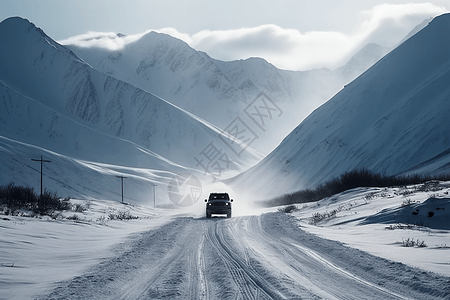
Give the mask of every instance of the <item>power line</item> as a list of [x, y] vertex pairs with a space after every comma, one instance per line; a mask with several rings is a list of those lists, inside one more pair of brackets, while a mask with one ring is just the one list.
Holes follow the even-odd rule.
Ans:
[[121, 183], [122, 197], [122, 204], [123, 202], [123, 179], [126, 178], [128, 177], [126, 177], [117, 175], [116, 177], [121, 179]]
[[47, 162], [52, 162], [49, 160], [44, 160], [41, 154], [41, 159], [30, 159], [33, 161], [40, 162], [41, 164], [40, 175], [41, 179], [40, 196], [42, 200], [43, 184], [43, 164]]
[[152, 182], [154, 197], [154, 207], [156, 207], [156, 187], [157, 185], [153, 183]]

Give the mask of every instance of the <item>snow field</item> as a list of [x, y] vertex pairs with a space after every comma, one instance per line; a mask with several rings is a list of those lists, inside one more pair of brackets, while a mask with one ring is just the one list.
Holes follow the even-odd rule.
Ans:
[[[63, 212], [64, 218], [77, 216], [78, 220], [59, 219], [54, 220], [49, 217], [35, 218], [0, 215], [0, 288], [1, 292], [0, 299], [30, 299], [34, 295], [46, 291], [55, 282], [69, 279], [84, 272], [88, 266], [97, 264], [102, 260], [114, 254], [113, 247], [121, 243], [125, 243], [132, 233], [143, 231], [162, 224], [170, 219], [161, 220], [156, 212], [149, 208], [123, 204], [113, 201], [106, 201], [96, 200], [92, 201], [76, 200], [71, 200], [74, 204], [77, 203], [90, 208], [83, 213], [71, 212]], [[109, 214], [116, 215], [121, 212], [128, 212], [133, 216], [139, 216], [140, 220], [121, 221], [117, 220], [111, 221], [107, 219]]]

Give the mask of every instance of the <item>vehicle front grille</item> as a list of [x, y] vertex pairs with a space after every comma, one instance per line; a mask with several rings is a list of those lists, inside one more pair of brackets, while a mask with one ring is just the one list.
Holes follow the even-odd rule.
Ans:
[[211, 206], [227, 206], [229, 205], [228, 202], [220, 201], [212, 201], [214, 202], [210, 202]]

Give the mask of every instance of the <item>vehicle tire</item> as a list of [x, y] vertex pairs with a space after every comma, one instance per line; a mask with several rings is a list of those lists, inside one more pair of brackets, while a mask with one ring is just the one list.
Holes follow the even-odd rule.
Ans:
[[228, 213], [227, 216], [227, 218], [231, 218], [231, 213]]
[[206, 213], [206, 218], [211, 218], [211, 214]]

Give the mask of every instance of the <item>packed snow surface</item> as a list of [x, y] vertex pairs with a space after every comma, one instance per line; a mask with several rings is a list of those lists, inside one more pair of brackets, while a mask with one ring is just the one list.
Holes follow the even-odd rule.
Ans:
[[[450, 295], [450, 263], [448, 252], [450, 248], [450, 199], [443, 197], [449, 194], [449, 183], [439, 183], [440, 189], [433, 191], [421, 185], [402, 188], [383, 189], [365, 188], [355, 189], [303, 206], [291, 214], [277, 212], [277, 208], [267, 209], [252, 208], [235, 197], [232, 219], [217, 217], [205, 219], [203, 203], [181, 210], [158, 209], [103, 200], [71, 200], [89, 209], [83, 213], [64, 212], [57, 219], [2, 215], [0, 219], [0, 279], [1, 299], [248, 299], [447, 299]], [[408, 238], [424, 241], [428, 247], [403, 247], [402, 242]], [[124, 211], [140, 219], [124, 221], [108, 219]], [[323, 214], [335, 210], [335, 216], [313, 223], [315, 213]]]

